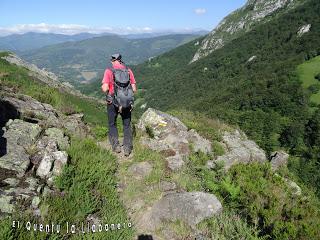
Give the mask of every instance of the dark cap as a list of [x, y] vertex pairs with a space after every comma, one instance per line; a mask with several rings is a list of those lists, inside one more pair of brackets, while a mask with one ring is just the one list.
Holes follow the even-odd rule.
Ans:
[[121, 60], [122, 57], [121, 54], [117, 53], [112, 55], [111, 54], [111, 59], [109, 60], [113, 61], [117, 60]]

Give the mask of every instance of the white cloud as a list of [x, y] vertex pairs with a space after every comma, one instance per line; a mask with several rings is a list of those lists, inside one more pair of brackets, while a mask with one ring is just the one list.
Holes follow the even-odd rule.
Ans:
[[142, 33], [146, 33], [153, 32], [153, 29], [149, 27], [125, 27], [121, 28], [121, 27], [117, 28], [111, 27], [92, 27], [84, 25], [72, 24], [54, 24], [40, 23], [38, 24], [20, 24], [12, 26], [6, 27], [0, 27], [0, 36], [3, 36], [13, 34], [22, 34], [28, 32], [51, 33], [66, 34], [70, 35], [75, 34], [86, 32], [91, 33], [96, 33], [96, 34], [108, 32], [109, 33], [121, 34]]
[[202, 15], [206, 13], [206, 9], [204, 8], [196, 8], [195, 10], [194, 8], [194, 13], [198, 15]]

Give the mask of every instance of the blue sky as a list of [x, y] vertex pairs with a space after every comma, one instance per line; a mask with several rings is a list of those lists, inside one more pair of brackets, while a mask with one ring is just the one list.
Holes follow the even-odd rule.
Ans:
[[17, 32], [18, 33], [30, 30], [53, 32], [75, 33], [86, 31], [110, 31], [122, 33], [147, 32], [166, 30], [200, 29], [211, 30], [229, 13], [245, 4], [246, 0], [148, 0], [123, 0], [121, 1], [97, 0], [6, 0], [0, 0], [0, 7], [1, 11], [0, 20], [0, 35]]

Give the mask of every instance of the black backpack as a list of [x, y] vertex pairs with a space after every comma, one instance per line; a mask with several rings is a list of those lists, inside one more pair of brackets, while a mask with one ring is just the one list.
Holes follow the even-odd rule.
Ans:
[[134, 102], [134, 96], [132, 87], [130, 81], [130, 77], [129, 70], [127, 67], [124, 69], [116, 69], [112, 67], [111, 68], [112, 73], [113, 71], [114, 81], [114, 89], [113, 104], [118, 107], [127, 108], [132, 107]]

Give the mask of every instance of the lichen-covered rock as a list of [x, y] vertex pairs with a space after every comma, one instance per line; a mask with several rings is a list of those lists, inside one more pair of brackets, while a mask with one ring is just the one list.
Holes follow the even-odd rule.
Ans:
[[5, 213], [12, 213], [14, 209], [14, 205], [11, 203], [13, 199], [13, 196], [4, 195], [0, 195], [0, 212]]
[[147, 231], [154, 231], [161, 224], [167, 221], [175, 221], [179, 220], [184, 222], [192, 228], [205, 219], [214, 216], [222, 211], [222, 206], [219, 200], [212, 194], [205, 193], [201, 192], [186, 192], [182, 193], [170, 193], [162, 197], [159, 201], [154, 204], [152, 208], [143, 215], [139, 221], [138, 225], [145, 229]]
[[68, 159], [68, 154], [64, 151], [56, 151], [58, 152], [53, 152], [52, 154], [55, 160], [54, 161], [54, 165], [52, 170], [52, 174], [55, 176], [59, 176], [62, 172], [63, 168], [67, 163]]
[[139, 140], [142, 144], [156, 151], [170, 154], [166, 156], [166, 160], [168, 168], [175, 171], [181, 168], [184, 164], [184, 158], [188, 156], [191, 152], [191, 150], [198, 152], [200, 151], [208, 154], [212, 153], [212, 147], [210, 141], [202, 137], [193, 129], [189, 130], [178, 118], [154, 109], [150, 108], [141, 116], [137, 125], [137, 128], [149, 134], [149, 137], [143, 137]]
[[8, 125], [2, 137], [6, 140], [6, 154], [0, 158], [0, 168], [2, 168], [17, 171], [18, 174], [23, 174], [27, 169], [30, 163], [29, 156], [27, 152], [29, 148], [34, 142], [39, 135], [41, 131], [41, 127], [36, 124], [25, 122], [19, 119], [15, 119], [15, 120], [11, 122], [9, 126]]
[[36, 100], [29, 96], [21, 94], [18, 95], [7, 91], [0, 101], [4, 104], [11, 104], [19, 113], [20, 117], [28, 121], [38, 123], [45, 121], [47, 126], [59, 126], [60, 124], [58, 117], [58, 114], [51, 105], [42, 103]]
[[239, 163], [263, 162], [267, 161], [265, 153], [254, 141], [248, 139], [246, 135], [238, 130], [233, 131], [235, 132], [225, 132], [222, 138], [223, 138], [222, 142], [225, 149], [225, 154], [217, 157], [216, 161], [223, 161], [225, 165], [225, 169], [229, 169], [233, 165]]
[[54, 160], [53, 156], [50, 154], [45, 154], [40, 163], [38, 167], [36, 172], [37, 176], [44, 179], [50, 176], [49, 175], [49, 174], [51, 171]]
[[60, 151], [61, 150], [66, 150], [68, 148], [69, 144], [69, 139], [66, 135], [65, 137], [64, 134], [62, 130], [57, 128], [49, 128], [45, 131], [45, 135], [49, 137], [51, 139], [55, 140], [57, 143]]
[[168, 157], [166, 159], [167, 166], [170, 170], [175, 171], [179, 170], [180, 169], [184, 166], [185, 163], [182, 156], [178, 154], [177, 155]]
[[47, 179], [53, 176], [57, 176], [61, 174], [63, 166], [67, 163], [68, 156], [66, 152], [62, 151], [55, 151], [57, 152], [53, 152], [45, 153], [37, 169], [36, 173], [40, 178]]
[[89, 127], [83, 122], [83, 114], [73, 114], [64, 118], [64, 119], [62, 122], [63, 127], [70, 133], [79, 137], [86, 137], [90, 131]]

